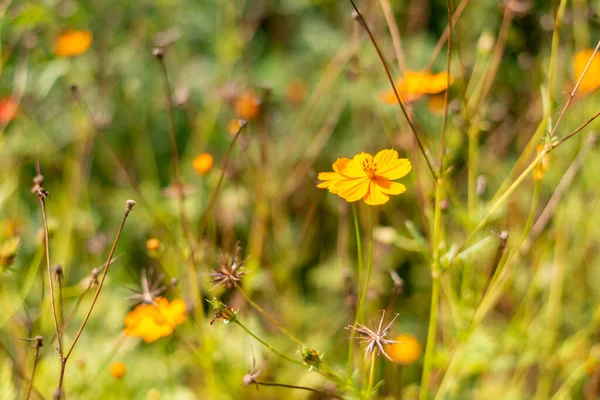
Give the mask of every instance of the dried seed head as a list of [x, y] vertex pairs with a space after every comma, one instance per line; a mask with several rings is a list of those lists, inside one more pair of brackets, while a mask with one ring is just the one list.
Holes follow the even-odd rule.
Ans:
[[383, 354], [388, 360], [392, 361], [388, 354], [385, 351], [383, 346], [387, 344], [394, 344], [398, 341], [385, 339], [391, 329], [393, 323], [400, 314], [396, 314], [390, 323], [383, 329], [383, 323], [385, 315], [385, 310], [384, 310], [380, 321], [378, 327], [373, 326], [373, 330], [359, 323], [345, 327], [347, 330], [358, 333], [360, 336], [350, 338], [357, 339], [362, 343], [368, 343], [365, 349], [365, 357], [376, 350], [378, 355]]
[[136, 203], [135, 201], [130, 199], [126, 201], [126, 205], [125, 216], [128, 216], [133, 207], [137, 204]]
[[299, 352], [304, 363], [312, 367], [318, 368], [322, 361], [322, 356], [316, 350], [305, 347], [302, 347]]
[[135, 293], [127, 299], [131, 301], [135, 304], [155, 304], [154, 299], [166, 291], [166, 287], [162, 283], [164, 276], [160, 274], [155, 275], [152, 269], [143, 268], [141, 272], [141, 290], [135, 289], [130, 289]]
[[214, 318], [210, 322], [211, 326], [216, 320], [222, 319], [224, 324], [231, 322], [235, 322], [239, 313], [239, 308], [235, 307], [231, 308], [214, 297], [212, 300], [207, 300], [213, 307], [216, 312]]
[[31, 193], [34, 194], [38, 192], [40, 188], [41, 190], [42, 188], [44, 178], [41, 174], [37, 174], [33, 179], [33, 185], [31, 189]]
[[56, 280], [60, 282], [62, 281], [63, 277], [63, 269], [61, 265], [58, 264], [53, 267], [53, 271], [55, 275]]
[[239, 255], [241, 248], [238, 241], [234, 254], [230, 262], [228, 255], [220, 256], [218, 269], [211, 273], [212, 278], [211, 282], [216, 286], [220, 285], [229, 289], [237, 287], [246, 273], [243, 266], [245, 260], [239, 261]]

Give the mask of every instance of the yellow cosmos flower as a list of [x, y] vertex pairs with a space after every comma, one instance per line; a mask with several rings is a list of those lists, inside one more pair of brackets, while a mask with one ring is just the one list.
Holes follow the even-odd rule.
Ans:
[[[414, 71], [408, 70], [401, 79], [396, 82], [396, 86], [401, 99], [406, 102], [412, 102], [420, 98], [425, 95], [438, 94], [448, 89], [448, 78], [450, 78], [450, 86], [453, 82], [453, 77], [446, 72], [442, 72], [434, 74], [429, 71]], [[380, 96], [382, 101], [388, 104], [397, 104], [397, 99], [393, 90], [382, 92]]]
[[[580, 84], [579, 89], [579, 93], [588, 93], [600, 87], [600, 54], [597, 53], [591, 63], [590, 66]], [[593, 49], [586, 49], [576, 53], [573, 59], [573, 78], [574, 82], [577, 82], [583, 73], [594, 51]]]
[[171, 302], [164, 298], [159, 297], [155, 299], [156, 305], [150, 304], [143, 304], [139, 305], [125, 316], [125, 328], [124, 333], [129, 336], [140, 337], [147, 343], [153, 342], [162, 337], [170, 335], [174, 331], [174, 327], [186, 321], [186, 305], [183, 300], [177, 299]]
[[201, 175], [206, 175], [212, 169], [213, 163], [213, 156], [209, 153], [203, 153], [195, 157], [192, 164], [197, 173]]
[[405, 365], [409, 365], [415, 362], [419, 357], [421, 353], [421, 346], [418, 340], [412, 334], [402, 334], [393, 339], [398, 343], [387, 345], [385, 346], [385, 350], [392, 360], [396, 363]]
[[72, 57], [84, 53], [91, 45], [93, 39], [91, 32], [84, 30], [67, 30], [60, 35], [55, 41], [54, 48], [54, 54], [58, 56], [67, 57]]
[[333, 165], [334, 172], [320, 172], [317, 179], [324, 181], [316, 186], [333, 192], [349, 202], [353, 202], [363, 199], [367, 205], [384, 205], [389, 199], [389, 195], [399, 195], [407, 190], [403, 184], [392, 182], [407, 175], [412, 167], [409, 159], [399, 159], [397, 151], [391, 149], [378, 152], [374, 157], [367, 153], [356, 154], [353, 159], [343, 158], [337, 160]]
[[126, 372], [126, 367], [124, 363], [122, 362], [116, 362], [111, 364], [109, 368], [111, 374], [114, 378], [119, 380], [123, 378]]

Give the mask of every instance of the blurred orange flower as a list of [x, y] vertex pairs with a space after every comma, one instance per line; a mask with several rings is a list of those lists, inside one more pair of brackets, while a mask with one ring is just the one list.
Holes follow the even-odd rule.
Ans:
[[253, 120], [260, 114], [261, 99], [254, 93], [250, 91], [245, 91], [238, 95], [234, 102], [234, 110], [237, 115], [241, 118], [245, 120]]
[[151, 238], [147, 240], [146, 245], [146, 249], [151, 252], [155, 252], [159, 250], [161, 243], [159, 239], [155, 238]]
[[307, 90], [307, 86], [305, 82], [298, 78], [289, 82], [286, 88], [285, 96], [287, 101], [288, 101], [294, 105], [298, 105], [303, 101], [306, 96]]
[[367, 153], [358, 153], [353, 159], [343, 158], [337, 160], [333, 165], [334, 172], [320, 172], [317, 179], [324, 181], [316, 186], [319, 188], [327, 189], [332, 193], [336, 194], [349, 202], [354, 202], [363, 199], [367, 205], [379, 205], [384, 204], [389, 200], [389, 196], [403, 193], [407, 190], [404, 185], [392, 181], [407, 176], [412, 167], [409, 159], [399, 159], [397, 151], [391, 149], [378, 152], [374, 157]]
[[109, 369], [111, 374], [115, 379], [119, 379], [119, 380], [123, 378], [126, 372], [126, 367], [124, 363], [122, 362], [116, 362], [111, 364]]
[[[401, 100], [408, 102], [412, 102], [419, 99], [424, 95], [441, 93], [449, 88], [448, 80], [451, 86], [453, 82], [453, 77], [446, 72], [441, 72], [433, 75], [430, 71], [416, 71], [408, 70], [403, 74], [405, 75], [396, 82], [396, 87], [400, 96]], [[380, 96], [382, 101], [388, 104], [397, 104], [398, 102], [393, 90], [383, 92]]]
[[0, 100], [0, 124], [6, 124], [12, 120], [16, 114], [18, 107], [17, 103], [10, 97], [5, 97]]
[[153, 342], [162, 337], [170, 335], [174, 331], [174, 327], [186, 321], [186, 304], [182, 299], [177, 299], [170, 302], [166, 298], [159, 297], [155, 299], [155, 305], [151, 304], [143, 304], [139, 305], [133, 310], [127, 314], [124, 321], [126, 326], [124, 332], [128, 336], [140, 337], [147, 343]]
[[[534, 180], [538, 181], [543, 179], [545, 173], [549, 168], [550, 154], [546, 153], [542, 157], [540, 161], [535, 165], [534, 172]], [[545, 146], [543, 143], [540, 143], [537, 148], [537, 154], [539, 155], [544, 150]]]
[[54, 55], [65, 57], [70, 57], [82, 54], [90, 48], [93, 39], [91, 32], [84, 30], [67, 30], [56, 38], [54, 46]]
[[212, 169], [213, 163], [213, 156], [209, 153], [203, 153], [194, 158], [193, 163], [193, 167], [199, 175], [206, 175]]
[[[586, 73], [581, 82], [579, 88], [579, 93], [588, 93], [600, 87], [600, 54], [597, 53], [591, 63], [589, 68]], [[573, 78], [576, 83], [583, 73], [594, 51], [593, 49], [586, 49], [576, 53], [573, 59]]]
[[421, 346], [418, 340], [412, 334], [401, 334], [394, 339], [398, 343], [387, 345], [385, 346], [385, 350], [393, 361], [398, 364], [409, 365], [415, 362], [419, 357], [421, 353]]

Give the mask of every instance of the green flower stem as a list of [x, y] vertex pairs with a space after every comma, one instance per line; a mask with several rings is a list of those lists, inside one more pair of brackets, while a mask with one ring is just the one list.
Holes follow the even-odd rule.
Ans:
[[371, 207], [370, 216], [370, 223], [369, 246], [369, 250], [367, 262], [367, 268], [366, 275], [364, 278], [364, 285], [361, 281], [359, 284], [363, 287], [360, 293], [357, 311], [357, 320], [354, 322], [364, 322], [364, 304], [369, 285], [372, 268], [373, 248], [373, 240], [374, 218], [374, 207]]
[[443, 194], [443, 177], [438, 177], [436, 188], [436, 195], [434, 219], [433, 244], [433, 256], [431, 272], [432, 276], [432, 283], [431, 306], [424, 363], [419, 398], [421, 400], [426, 400], [430, 394], [428, 392], [430, 375], [432, 367], [437, 331], [437, 324], [440, 295], [440, 263], [439, 246], [441, 234], [441, 202]]
[[291, 333], [284, 327], [272, 317], [260, 306], [251, 299], [245, 292], [241, 287], [237, 287], [238, 291], [246, 300], [251, 305], [261, 314], [277, 327], [281, 332], [294, 342], [300, 346], [305, 346], [303, 342]]
[[[362, 282], [363, 270], [362, 242], [360, 233], [358, 213], [356, 203], [352, 203], [352, 208], [354, 220], [355, 233], [356, 237], [357, 255], [358, 270], [357, 277], [357, 295], [359, 298], [363, 295], [360, 292]], [[348, 359], [347, 368], [348, 377], [351, 377], [353, 372], [354, 354], [354, 350], [355, 344], [351, 341], [349, 341]], [[362, 320], [360, 316], [360, 311], [358, 307], [355, 315], [354, 322], [355, 323]]]
[[368, 384], [367, 389], [367, 394], [370, 394], [374, 384], [375, 371], [376, 359], [376, 351], [372, 351], [371, 356], [371, 360], [369, 376]]
[[276, 355], [281, 358], [292, 363], [299, 365], [304, 367], [305, 365], [299, 361], [293, 359], [281, 353], [275, 349], [269, 344], [257, 336], [238, 320], [236, 319], [233, 321], [238, 325], [251, 336], [259, 342]]
[[[363, 276], [364, 270], [362, 248], [362, 241], [360, 232], [359, 221], [358, 213], [356, 203], [353, 203], [352, 206], [356, 239], [357, 253], [358, 272], [357, 281], [357, 296], [362, 299], [362, 294], [361, 290], [363, 281]], [[362, 321], [360, 306], [360, 302], [359, 301], [355, 318], [355, 322], [359, 322]]]

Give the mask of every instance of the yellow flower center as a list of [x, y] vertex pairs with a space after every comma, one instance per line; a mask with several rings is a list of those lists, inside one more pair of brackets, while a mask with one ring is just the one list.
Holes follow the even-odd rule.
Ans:
[[363, 170], [369, 179], [372, 179], [375, 175], [375, 174], [377, 167], [377, 163], [376, 163], [371, 160], [365, 160], [362, 162], [362, 166]]

